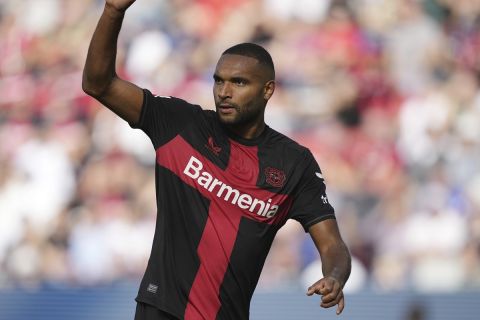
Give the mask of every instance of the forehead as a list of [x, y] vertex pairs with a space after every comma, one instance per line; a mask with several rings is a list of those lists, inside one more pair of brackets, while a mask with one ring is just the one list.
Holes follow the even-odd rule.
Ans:
[[237, 76], [248, 77], [257, 77], [264, 78], [264, 69], [257, 59], [251, 57], [239, 55], [231, 54], [226, 54], [221, 56], [217, 64], [215, 72], [216, 75], [224, 77], [232, 76], [233, 77]]

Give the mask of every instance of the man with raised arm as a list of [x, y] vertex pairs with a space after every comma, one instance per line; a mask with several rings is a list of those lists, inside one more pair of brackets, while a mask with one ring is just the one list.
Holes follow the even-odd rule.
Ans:
[[343, 287], [349, 276], [351, 267], [350, 254], [340, 235], [332, 206], [328, 202], [321, 170], [309, 150], [267, 126], [264, 121], [265, 106], [275, 90], [275, 72], [271, 57], [265, 49], [253, 43], [238, 44], [226, 50], [221, 56], [215, 69], [213, 89], [216, 111], [207, 111], [198, 106], [174, 97], [161, 97], [119, 78], [115, 71], [117, 40], [125, 13], [135, 0], [106, 0], [105, 7], [92, 38], [83, 74], [83, 89], [135, 128], [143, 130], [151, 140], [156, 153], [156, 180], [157, 220], [151, 255], [136, 298], [137, 304], [135, 319], [248, 319], [250, 302], [266, 257], [276, 233], [290, 218], [297, 220], [311, 236], [321, 256], [324, 277], [308, 288], [307, 295], [321, 294], [321, 306], [327, 308], [337, 305], [337, 315], [344, 309]]

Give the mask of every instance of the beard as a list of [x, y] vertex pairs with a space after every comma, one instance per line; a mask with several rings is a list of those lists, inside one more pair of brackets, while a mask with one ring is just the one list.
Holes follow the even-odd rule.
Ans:
[[226, 111], [222, 111], [222, 109], [217, 103], [216, 110], [217, 118], [223, 125], [237, 127], [247, 126], [253, 124], [257, 122], [263, 111], [263, 108], [257, 108], [246, 106], [242, 108], [235, 104], [231, 104], [231, 108]]

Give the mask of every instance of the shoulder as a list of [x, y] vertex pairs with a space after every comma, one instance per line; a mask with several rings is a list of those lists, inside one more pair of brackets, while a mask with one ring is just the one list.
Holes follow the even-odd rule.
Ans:
[[307, 158], [313, 158], [313, 156], [309, 149], [291, 138], [269, 127], [268, 130], [270, 130], [268, 144], [269, 145], [279, 152], [285, 155], [288, 155], [289, 158], [292, 157], [299, 159], [300, 158], [306, 159]]
[[288, 193], [293, 191], [307, 171], [315, 165], [315, 160], [309, 149], [291, 138], [269, 127], [268, 138], [263, 145], [259, 149], [258, 154], [260, 161], [263, 165], [263, 170], [267, 176], [271, 174], [271, 171], [280, 172], [282, 176], [286, 177], [287, 185], [284, 192]]
[[207, 109], [202, 109], [202, 114], [203, 112], [204, 117], [212, 121], [217, 121], [217, 117], [215, 111]]
[[163, 95], [158, 95], [153, 93], [146, 89], [144, 89], [145, 102], [149, 103], [153, 103], [155, 105], [161, 105], [169, 107], [182, 107], [191, 108], [195, 110], [199, 111], [203, 110], [199, 105], [193, 104], [181, 98], [173, 96]]

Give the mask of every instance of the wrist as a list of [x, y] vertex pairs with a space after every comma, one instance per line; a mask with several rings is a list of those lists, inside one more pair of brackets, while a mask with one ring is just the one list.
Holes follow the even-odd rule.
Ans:
[[345, 284], [344, 281], [341, 280], [342, 278], [338, 276], [334, 275], [328, 275], [324, 277], [327, 278], [328, 278], [339, 283], [341, 288], [343, 288]]
[[104, 11], [110, 18], [117, 19], [121, 19], [124, 17], [126, 9], [119, 9], [107, 3], [105, 3]]

